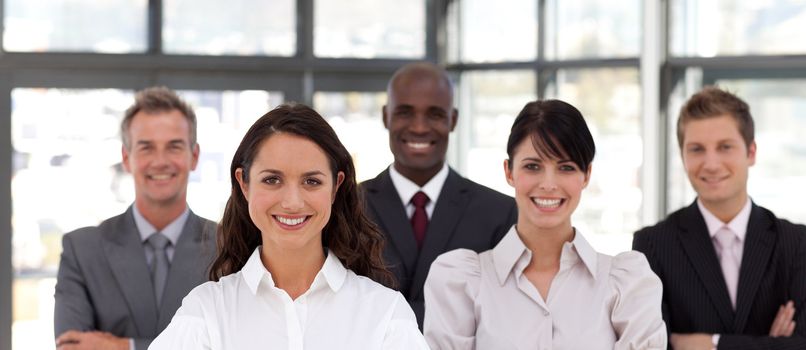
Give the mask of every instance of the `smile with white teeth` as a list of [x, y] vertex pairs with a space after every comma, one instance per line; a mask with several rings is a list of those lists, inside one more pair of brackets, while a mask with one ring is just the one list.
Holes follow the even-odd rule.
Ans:
[[172, 176], [169, 174], [160, 174], [156, 175], [150, 175], [150, 177], [151, 179], [160, 181], [163, 180], [167, 180], [171, 178]]
[[428, 147], [431, 145], [430, 142], [406, 142], [407, 146], [408, 146], [415, 149], [423, 149]]
[[308, 218], [307, 216], [296, 218], [287, 218], [279, 216], [275, 216], [276, 219], [280, 222], [286, 225], [290, 226], [294, 226], [298, 225], [302, 223]]
[[538, 207], [545, 208], [555, 208], [559, 206], [562, 202], [562, 199], [549, 199], [533, 198], [532, 200]]

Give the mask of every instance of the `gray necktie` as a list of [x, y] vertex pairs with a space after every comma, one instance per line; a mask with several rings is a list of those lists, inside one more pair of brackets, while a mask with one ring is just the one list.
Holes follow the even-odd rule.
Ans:
[[149, 237], [147, 241], [152, 248], [154, 254], [151, 269], [151, 274], [157, 305], [160, 305], [162, 294], [164, 288], [170, 265], [167, 255], [166, 248], [170, 243], [169, 239], [164, 235], [158, 232], [156, 232]]

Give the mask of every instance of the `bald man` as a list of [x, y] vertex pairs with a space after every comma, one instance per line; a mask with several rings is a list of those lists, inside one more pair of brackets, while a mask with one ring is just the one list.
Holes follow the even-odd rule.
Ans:
[[394, 156], [394, 163], [375, 178], [362, 183], [369, 214], [387, 238], [384, 256], [398, 283], [397, 287], [406, 298], [416, 314], [421, 330], [423, 325], [424, 305], [423, 286], [431, 264], [439, 254], [458, 248], [472, 249], [478, 252], [493, 248], [516, 221], [517, 209], [512, 198], [464, 178], [446, 164], [446, 156], [449, 138], [458, 121], [458, 111], [453, 106], [453, 85], [446, 72], [438, 66], [423, 61], [406, 65], [394, 73], [387, 87], [388, 100], [382, 111], [384, 125], [389, 132], [389, 147]]

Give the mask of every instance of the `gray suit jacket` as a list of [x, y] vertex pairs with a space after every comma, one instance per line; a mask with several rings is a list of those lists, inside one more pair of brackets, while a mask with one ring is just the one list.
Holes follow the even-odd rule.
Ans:
[[451, 169], [439, 196], [427, 229], [423, 247], [418, 251], [410, 222], [400, 197], [392, 182], [387, 169], [375, 178], [362, 183], [369, 215], [385, 235], [384, 259], [397, 279], [398, 289], [406, 298], [414, 311], [421, 329], [424, 315], [424, 303], [423, 286], [432, 262], [442, 253], [459, 248], [471, 249], [478, 252], [493, 248], [503, 237], [517, 220], [517, 208], [513, 198], [466, 179]]
[[95, 330], [108, 332], [120, 337], [134, 338], [137, 350], [145, 350], [151, 342], [168, 324], [187, 293], [196, 286], [208, 280], [207, 271], [216, 251], [215, 238], [216, 223], [190, 213], [175, 248], [161, 304], [157, 305], [142, 243], [130, 207], [125, 213], [102, 222], [99, 226], [82, 228], [64, 235], [63, 247], [55, 292], [55, 311], [54, 324], [56, 337], [68, 330], [90, 331]]

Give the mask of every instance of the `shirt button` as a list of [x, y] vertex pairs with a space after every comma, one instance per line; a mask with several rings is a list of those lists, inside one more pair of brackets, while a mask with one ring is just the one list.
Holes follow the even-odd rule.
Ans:
[[543, 312], [544, 316], [548, 316], [546, 317], [550, 316], [550, 312], [546, 311]]

